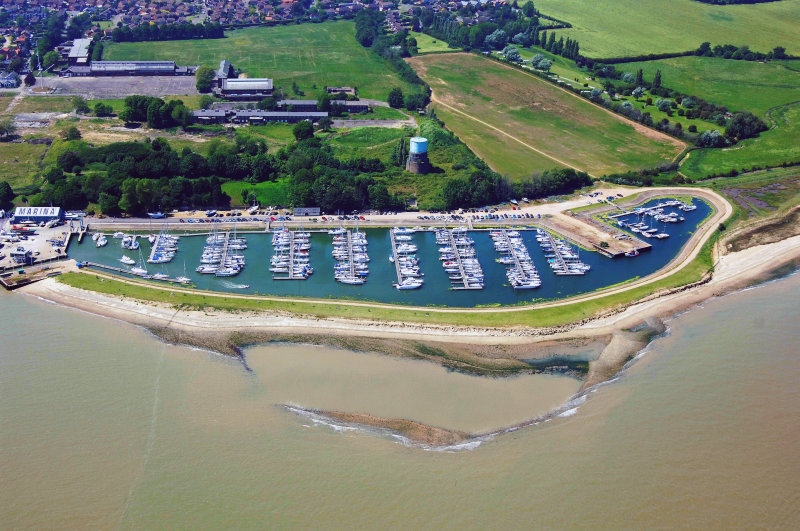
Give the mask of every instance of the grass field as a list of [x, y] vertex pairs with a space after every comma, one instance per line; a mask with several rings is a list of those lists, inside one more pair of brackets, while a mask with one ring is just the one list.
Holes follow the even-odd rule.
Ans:
[[0, 95], [0, 114], [2, 114], [7, 108], [10, 103], [17, 93], [15, 92], [2, 92]]
[[474, 55], [460, 54], [438, 54], [412, 58], [410, 62], [430, 84], [437, 100], [437, 115], [452, 119], [445, 123], [494, 169], [513, 178], [528, 176], [535, 171], [560, 166], [572, 166], [596, 176], [652, 166], [671, 159], [683, 149], [683, 144], [664, 135], [621, 119], [575, 95], [536, 77]]
[[449, 52], [461, 50], [460, 48], [451, 48], [448, 43], [435, 38], [423, 33], [415, 32], [411, 31], [409, 35], [414, 37], [417, 41], [418, 53], [422, 54], [433, 53]]
[[290, 92], [293, 80], [310, 98], [325, 86], [357, 86], [362, 97], [385, 100], [391, 88], [397, 86], [407, 93], [412, 88], [390, 69], [387, 63], [359, 44], [354, 38], [354, 25], [352, 21], [338, 21], [329, 23], [249, 28], [228, 32], [226, 39], [175, 41], [152, 43], [118, 43], [107, 46], [104, 52], [104, 60], [174, 60], [179, 64], [204, 64], [217, 68], [222, 59], [228, 59], [237, 70], [244, 71], [249, 77], [271, 77], [276, 86]]
[[762, 133], [756, 138], [745, 140], [730, 148], [722, 149], [705, 149], [692, 151], [681, 167], [681, 172], [694, 180], [713, 174], [720, 174], [735, 169], [739, 171], [757, 166], [775, 166], [787, 162], [800, 162], [800, 151], [797, 146], [797, 140], [800, 136], [800, 103], [775, 108], [767, 114], [771, 129]]
[[33, 183], [34, 177], [39, 168], [40, 160], [47, 150], [48, 146], [44, 144], [35, 144], [2, 142], [0, 145], [0, 180], [6, 181], [15, 189], [29, 185]]
[[766, 52], [777, 46], [784, 46], [790, 54], [797, 55], [800, 51], [797, 23], [800, 18], [800, 0], [786, 0], [750, 5], [717, 6], [690, 0], [672, 0], [666, 3], [655, 0], [538, 0], [535, 5], [541, 12], [573, 24], [573, 28], [556, 33], [579, 40], [581, 54], [590, 57], [607, 57], [683, 51], [697, 48], [704, 40], [716, 44], [747, 44], [754, 50]]
[[288, 204], [288, 185], [287, 181], [266, 182], [251, 184], [239, 181], [227, 182], [222, 185], [222, 191], [230, 197], [232, 206], [245, 206], [241, 195], [243, 190], [254, 190], [258, 199], [259, 204], [266, 206], [269, 205], [276, 205], [283, 206]]
[[73, 111], [72, 98], [65, 96], [42, 96], [26, 95], [15, 107], [12, 112], [17, 113], [52, 112], [58, 112], [60, 113]]
[[[661, 60], [617, 65], [617, 70], [635, 73], [637, 69], [642, 68], [646, 80], [652, 80], [656, 70], [662, 70], [662, 85], [682, 92], [698, 96], [717, 104], [725, 105], [735, 111], [748, 110], [763, 117], [767, 110], [779, 105], [800, 100], [800, 71], [790, 69], [779, 63], [763, 63], [699, 57], [683, 57]], [[795, 62], [794, 67], [800, 69], [800, 62]]]

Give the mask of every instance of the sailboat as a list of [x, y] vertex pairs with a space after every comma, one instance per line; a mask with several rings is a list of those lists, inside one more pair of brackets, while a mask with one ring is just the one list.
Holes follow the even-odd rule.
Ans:
[[144, 260], [142, 254], [141, 249], [139, 249], [139, 266], [131, 267], [130, 272], [135, 275], [139, 275], [142, 276], [147, 275], [147, 271], [144, 265]]
[[186, 269], [185, 260], [184, 262], [184, 272], [183, 276], [180, 276], [176, 277], [176, 281], [182, 284], [187, 284], [191, 283], [191, 278], [188, 277], [186, 273]]

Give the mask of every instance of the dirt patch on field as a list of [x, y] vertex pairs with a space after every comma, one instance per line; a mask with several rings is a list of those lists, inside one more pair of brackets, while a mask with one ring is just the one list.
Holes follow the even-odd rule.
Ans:
[[[775, 210], [775, 208], [762, 198], [781, 193], [789, 188], [781, 183], [773, 183], [771, 184], [757, 188], [728, 188], [721, 190], [738, 205], [746, 210], [751, 217], [758, 214], [757, 210]], [[800, 181], [794, 181], [793, 185], [800, 185]]]

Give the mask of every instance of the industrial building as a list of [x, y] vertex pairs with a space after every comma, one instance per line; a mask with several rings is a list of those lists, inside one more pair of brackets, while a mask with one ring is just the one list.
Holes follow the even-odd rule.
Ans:
[[41, 223], [53, 220], [61, 220], [63, 217], [63, 213], [60, 207], [17, 207], [14, 212], [12, 219], [12, 223], [30, 222]]
[[273, 83], [272, 79], [264, 78], [238, 78], [236, 79], [223, 79], [220, 88], [217, 89], [217, 94], [222, 97], [229, 99], [244, 100], [259, 100], [273, 95]]
[[216, 73], [216, 83], [217, 87], [221, 89], [223, 80], [236, 77], [234, 68], [232, 64], [227, 60], [223, 60], [220, 62], [220, 66]]
[[94, 61], [88, 66], [73, 65], [62, 70], [60, 75], [64, 77], [103, 76], [183, 76], [194, 75], [197, 66], [177, 66], [174, 61]]
[[327, 112], [307, 111], [274, 111], [252, 110], [235, 110], [212, 109], [208, 110], [204, 110], [192, 111], [195, 123], [210, 124], [232, 122], [244, 124], [258, 124], [268, 122], [274, 122], [295, 123], [306, 120], [316, 123], [320, 118], [329, 116]]
[[80, 39], [75, 39], [67, 55], [67, 60], [70, 65], [87, 65], [89, 62], [89, 50], [92, 40], [89, 38], [84, 38]]

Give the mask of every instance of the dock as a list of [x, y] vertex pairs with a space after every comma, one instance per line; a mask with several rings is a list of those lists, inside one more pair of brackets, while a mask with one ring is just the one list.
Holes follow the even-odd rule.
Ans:
[[560, 247], [559, 242], [550, 232], [541, 230], [537, 234], [537, 240], [542, 248], [547, 252], [549, 251], [553, 256], [548, 258], [548, 262], [551, 268], [556, 275], [565, 276], [577, 276], [584, 275], [586, 270], [574, 267], [576, 265], [584, 265], [580, 261], [575, 258], [564, 258], [564, 252]]
[[397, 283], [400, 284], [403, 280], [403, 276], [401, 272], [399, 256], [397, 250], [396, 236], [393, 230], [389, 230], [390, 240], [392, 252], [392, 256], [394, 257], [394, 264], [396, 269]]
[[512, 237], [507, 229], [502, 229], [492, 234], [492, 238], [498, 251], [501, 256], [510, 256], [513, 260], [513, 264], [507, 270], [507, 276], [511, 284], [514, 289], [527, 289], [539, 287], [541, 283], [539, 276], [528, 251], [518, 232]]
[[[470, 276], [464, 263], [465, 254], [472, 254], [467, 252], [467, 249], [473, 249], [472, 244], [466, 245], [459, 245], [454, 235], [454, 229], [443, 229], [447, 237], [446, 241], [452, 251], [452, 260], [456, 263], [458, 270], [458, 278], [451, 278], [451, 290], [478, 290], [483, 289], [483, 283], [482, 279], [478, 282], [470, 282]], [[478, 264], [478, 272], [482, 273]]]
[[120, 274], [123, 274], [140, 278], [147, 280], [153, 280], [181, 284], [177, 279], [167, 277], [159, 278], [155, 278], [149, 274], [139, 274], [133, 273], [129, 270], [115, 266], [107, 265], [89, 261], [79, 262], [78, 266], [79, 268], [86, 267], [91, 267], [109, 271]]
[[[273, 237], [273, 247], [279, 244], [288, 244], [288, 265], [286, 268], [285, 276], [278, 274], [273, 274], [273, 280], [304, 280], [308, 278], [308, 268], [304, 267], [302, 273], [299, 273], [296, 254], [300, 249], [301, 244], [308, 243], [308, 238], [297, 238], [294, 231], [285, 230], [277, 233]], [[274, 262], [279, 260], [287, 255], [286, 251], [276, 249], [273, 259], [273, 267], [277, 267]], [[288, 235], [282, 241], [278, 239], [280, 234]], [[281, 269], [285, 266], [281, 265]]]

